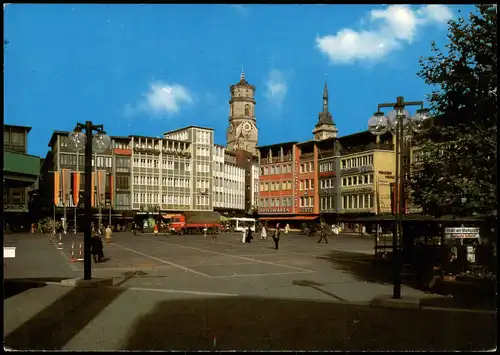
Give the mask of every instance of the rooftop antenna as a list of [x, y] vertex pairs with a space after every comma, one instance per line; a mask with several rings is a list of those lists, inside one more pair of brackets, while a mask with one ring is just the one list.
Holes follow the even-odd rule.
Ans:
[[243, 64], [241, 66], [241, 73], [240, 80], [243, 81], [245, 80], [245, 78]]

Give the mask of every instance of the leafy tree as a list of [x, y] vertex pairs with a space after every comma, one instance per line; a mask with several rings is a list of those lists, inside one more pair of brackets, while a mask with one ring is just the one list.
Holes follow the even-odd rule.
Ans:
[[468, 21], [461, 17], [456, 20], [449, 21], [448, 43], [444, 52], [432, 43], [433, 56], [420, 59], [421, 70], [417, 75], [434, 88], [429, 98], [432, 113], [436, 119], [430, 138], [423, 141], [423, 169], [412, 177], [411, 185], [413, 202], [422, 207], [424, 214], [461, 216], [482, 215], [496, 216], [497, 150], [497, 5], [480, 4], [475, 6], [475, 11], [469, 14]]

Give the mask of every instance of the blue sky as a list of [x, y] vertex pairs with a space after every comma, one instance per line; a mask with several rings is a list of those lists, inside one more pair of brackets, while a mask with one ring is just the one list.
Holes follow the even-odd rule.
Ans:
[[29, 154], [45, 156], [52, 130], [71, 130], [75, 124], [89, 119], [98, 124], [104, 124], [108, 134], [160, 136], [165, 131], [189, 125], [209, 126], [215, 129], [216, 143], [224, 145], [229, 113], [229, 86], [239, 81], [242, 64], [247, 80], [256, 86], [256, 114], [260, 145], [293, 140], [309, 140], [321, 109], [323, 85], [326, 73], [330, 98], [330, 110], [341, 136], [367, 129], [367, 121], [381, 102], [393, 102], [399, 94], [409, 100], [423, 100], [430, 89], [416, 74], [419, 69], [418, 58], [430, 54], [430, 41], [435, 40], [442, 48], [446, 43], [447, 19], [471, 11], [472, 6], [414, 5], [106, 5], [33, 5], [11, 4], [4, 9], [5, 37], [9, 42], [4, 50], [4, 123], [33, 126], [29, 141]]

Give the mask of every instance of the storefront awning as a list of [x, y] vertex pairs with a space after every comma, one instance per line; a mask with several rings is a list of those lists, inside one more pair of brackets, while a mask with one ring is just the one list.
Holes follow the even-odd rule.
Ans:
[[318, 216], [294, 216], [286, 217], [288, 216], [285, 216], [281, 217], [260, 217], [259, 220], [314, 220], [320, 217]]
[[177, 214], [162, 214], [162, 218], [167, 219], [169, 219], [173, 217], [174, 216], [179, 215]]

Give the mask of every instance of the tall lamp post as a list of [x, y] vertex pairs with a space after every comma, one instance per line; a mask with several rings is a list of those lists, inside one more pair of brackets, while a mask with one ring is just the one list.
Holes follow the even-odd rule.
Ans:
[[[111, 139], [106, 134], [103, 129], [103, 125], [95, 125], [89, 120], [85, 124], [77, 123], [74, 131], [69, 134], [70, 141], [74, 149], [78, 151], [84, 148], [85, 163], [84, 166], [85, 181], [84, 186], [84, 280], [91, 280], [91, 240], [92, 236], [91, 232], [91, 223], [92, 213], [91, 198], [93, 191], [91, 191], [92, 183], [92, 152], [102, 152], [108, 150], [111, 145]], [[87, 139], [87, 137], [92, 137], [92, 139]], [[92, 135], [95, 130], [96, 134]]]
[[[424, 133], [432, 128], [433, 120], [429, 114], [429, 110], [424, 108], [422, 101], [405, 102], [403, 97], [397, 97], [396, 103], [384, 103], [378, 105], [378, 109], [368, 121], [368, 130], [374, 135], [379, 136], [389, 131], [396, 137], [396, 161], [395, 184], [395, 217], [393, 235], [393, 299], [401, 299], [401, 268], [400, 241], [402, 238], [402, 220], [404, 195], [403, 190], [403, 173], [402, 169], [403, 165], [404, 136], [412, 132], [419, 133]], [[409, 112], [404, 108], [408, 106], [420, 106], [414, 117], [411, 117]], [[382, 113], [380, 109], [390, 107], [395, 108], [386, 116]]]

